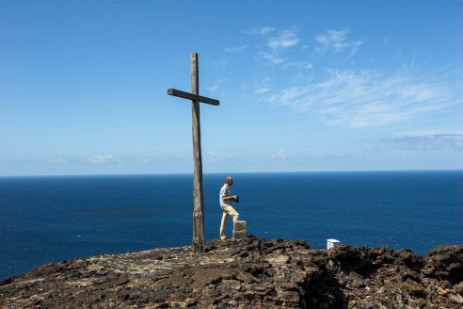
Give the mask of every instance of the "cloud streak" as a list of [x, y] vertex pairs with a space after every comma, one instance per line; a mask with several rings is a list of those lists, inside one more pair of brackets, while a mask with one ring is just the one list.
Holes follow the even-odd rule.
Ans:
[[264, 35], [272, 32], [275, 31], [275, 28], [268, 26], [263, 26], [265, 27], [257, 28], [253, 28], [243, 32], [246, 34], [249, 35]]
[[208, 161], [215, 163], [222, 162], [227, 162], [232, 160], [236, 157], [232, 154], [218, 152], [214, 152], [210, 151], [208, 152], [207, 153], [207, 157]]
[[358, 128], [380, 126], [404, 121], [418, 115], [440, 111], [458, 101], [456, 94], [442, 82], [422, 81], [417, 81], [405, 70], [389, 76], [368, 71], [358, 71], [328, 70], [328, 79], [315, 83], [311, 83], [304, 85], [285, 88], [268, 97], [268, 102], [272, 104], [288, 106], [301, 113], [316, 113], [325, 124], [336, 126], [346, 126], [352, 128]]
[[[305, 43], [299, 38], [296, 29], [282, 29], [266, 26], [259, 28], [254, 28], [245, 32], [248, 36], [252, 36], [253, 43], [245, 46], [256, 52], [256, 58], [272, 70], [265, 78], [265, 82], [256, 82], [252, 94], [260, 97], [259, 101], [265, 101], [274, 106], [284, 106], [292, 108], [297, 112], [315, 115], [324, 125], [354, 128], [364, 128], [385, 126], [405, 122], [423, 116], [431, 115], [439, 112], [448, 113], [458, 110], [463, 98], [457, 81], [461, 81], [461, 68], [437, 69], [433, 72], [415, 73], [412, 66], [406, 66], [401, 62], [401, 68], [395, 71], [378, 71], [378, 69], [352, 69], [352, 66], [357, 64], [352, 57], [364, 44], [364, 40], [353, 37], [349, 27], [321, 31], [313, 35], [312, 54], [308, 50], [307, 44], [302, 46], [304, 58], [294, 59], [296, 52], [302, 50], [292, 48]], [[316, 60], [326, 60], [319, 53], [334, 53], [339, 54], [329, 68], [323, 68], [325, 64]]]
[[271, 155], [271, 159], [277, 161], [286, 160], [290, 158], [291, 157], [289, 152], [286, 149], [282, 148], [281, 149], [277, 151], [273, 154]]
[[225, 47], [224, 50], [229, 53], [237, 53], [241, 52], [245, 50], [250, 46], [248, 45], [241, 45], [243, 46], [229, 47]]
[[276, 65], [285, 63], [286, 59], [277, 55], [270, 53], [266, 52], [262, 52], [260, 55], [262, 59], [266, 62], [270, 64], [274, 64]]
[[120, 161], [115, 157], [112, 155], [95, 155], [90, 157], [89, 157], [85, 160], [88, 162], [94, 164], [103, 164], [116, 163]]
[[268, 46], [273, 49], [282, 48], [287, 48], [292, 47], [298, 45], [299, 41], [299, 39], [294, 31], [286, 30], [280, 32], [275, 36], [269, 39]]
[[384, 140], [387, 142], [396, 145], [399, 149], [406, 150], [431, 151], [447, 149], [450, 149], [459, 151], [463, 151], [463, 133], [427, 133], [429, 134], [406, 135]]
[[[286, 57], [282, 56], [282, 53], [289, 48], [297, 46], [299, 44], [300, 40], [295, 30], [278, 30], [275, 28], [267, 26], [259, 28], [253, 28], [244, 32], [246, 34], [253, 37], [253, 46], [259, 46], [260, 50], [258, 54], [259, 58], [268, 64], [277, 65], [281, 65], [288, 61]], [[233, 49], [224, 49], [228, 52], [232, 52], [236, 49], [240, 51], [250, 46], [245, 44], [244, 46]], [[264, 38], [266, 41], [265, 45], [260, 46], [260, 38]]]
[[333, 51], [336, 53], [342, 52], [346, 50], [350, 50], [352, 55], [356, 52], [363, 43], [363, 41], [359, 40], [348, 40], [349, 30], [346, 29], [342, 30], [328, 30], [325, 32], [317, 34], [314, 39], [320, 46], [316, 49], [320, 52]]

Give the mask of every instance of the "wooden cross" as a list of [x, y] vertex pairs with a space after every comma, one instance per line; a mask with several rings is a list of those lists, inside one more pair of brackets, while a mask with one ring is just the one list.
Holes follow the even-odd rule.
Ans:
[[201, 145], [200, 122], [200, 102], [218, 106], [220, 102], [217, 100], [205, 97], [199, 95], [199, 81], [198, 58], [198, 53], [191, 53], [191, 84], [192, 92], [190, 93], [170, 88], [167, 91], [168, 94], [182, 98], [187, 99], [192, 101], [192, 124], [193, 146], [194, 172], [193, 195], [194, 202], [193, 217], [193, 246], [194, 252], [204, 252], [204, 211], [202, 165]]

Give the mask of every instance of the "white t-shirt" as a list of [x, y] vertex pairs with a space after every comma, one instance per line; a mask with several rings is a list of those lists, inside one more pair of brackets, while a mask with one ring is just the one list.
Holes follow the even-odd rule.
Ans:
[[219, 199], [220, 205], [222, 209], [227, 206], [231, 206], [232, 204], [232, 200], [223, 200], [223, 197], [231, 196], [231, 193], [229, 185], [225, 183], [220, 190]]

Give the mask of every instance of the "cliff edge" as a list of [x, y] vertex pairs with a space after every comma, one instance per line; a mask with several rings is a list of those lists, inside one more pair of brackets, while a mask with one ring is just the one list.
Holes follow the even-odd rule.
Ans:
[[328, 250], [312, 249], [303, 241], [267, 240], [251, 237], [239, 240], [213, 241], [206, 243], [206, 252], [201, 255], [193, 255], [191, 247], [156, 249], [133, 253], [80, 258], [41, 266], [24, 275], [9, 278], [0, 283], [0, 308], [461, 308], [463, 304], [463, 245], [438, 247], [430, 251], [428, 256], [419, 256], [408, 250], [395, 251], [389, 248], [377, 248], [341, 246]]

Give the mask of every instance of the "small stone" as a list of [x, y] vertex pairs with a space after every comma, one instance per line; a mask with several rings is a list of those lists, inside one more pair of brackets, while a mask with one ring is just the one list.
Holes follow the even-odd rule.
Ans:
[[450, 299], [454, 302], [459, 304], [463, 304], [463, 297], [459, 294], [455, 294], [451, 293], [448, 295], [449, 299]]
[[447, 291], [444, 289], [440, 287], [437, 288], [437, 293], [442, 296], [447, 294]]

